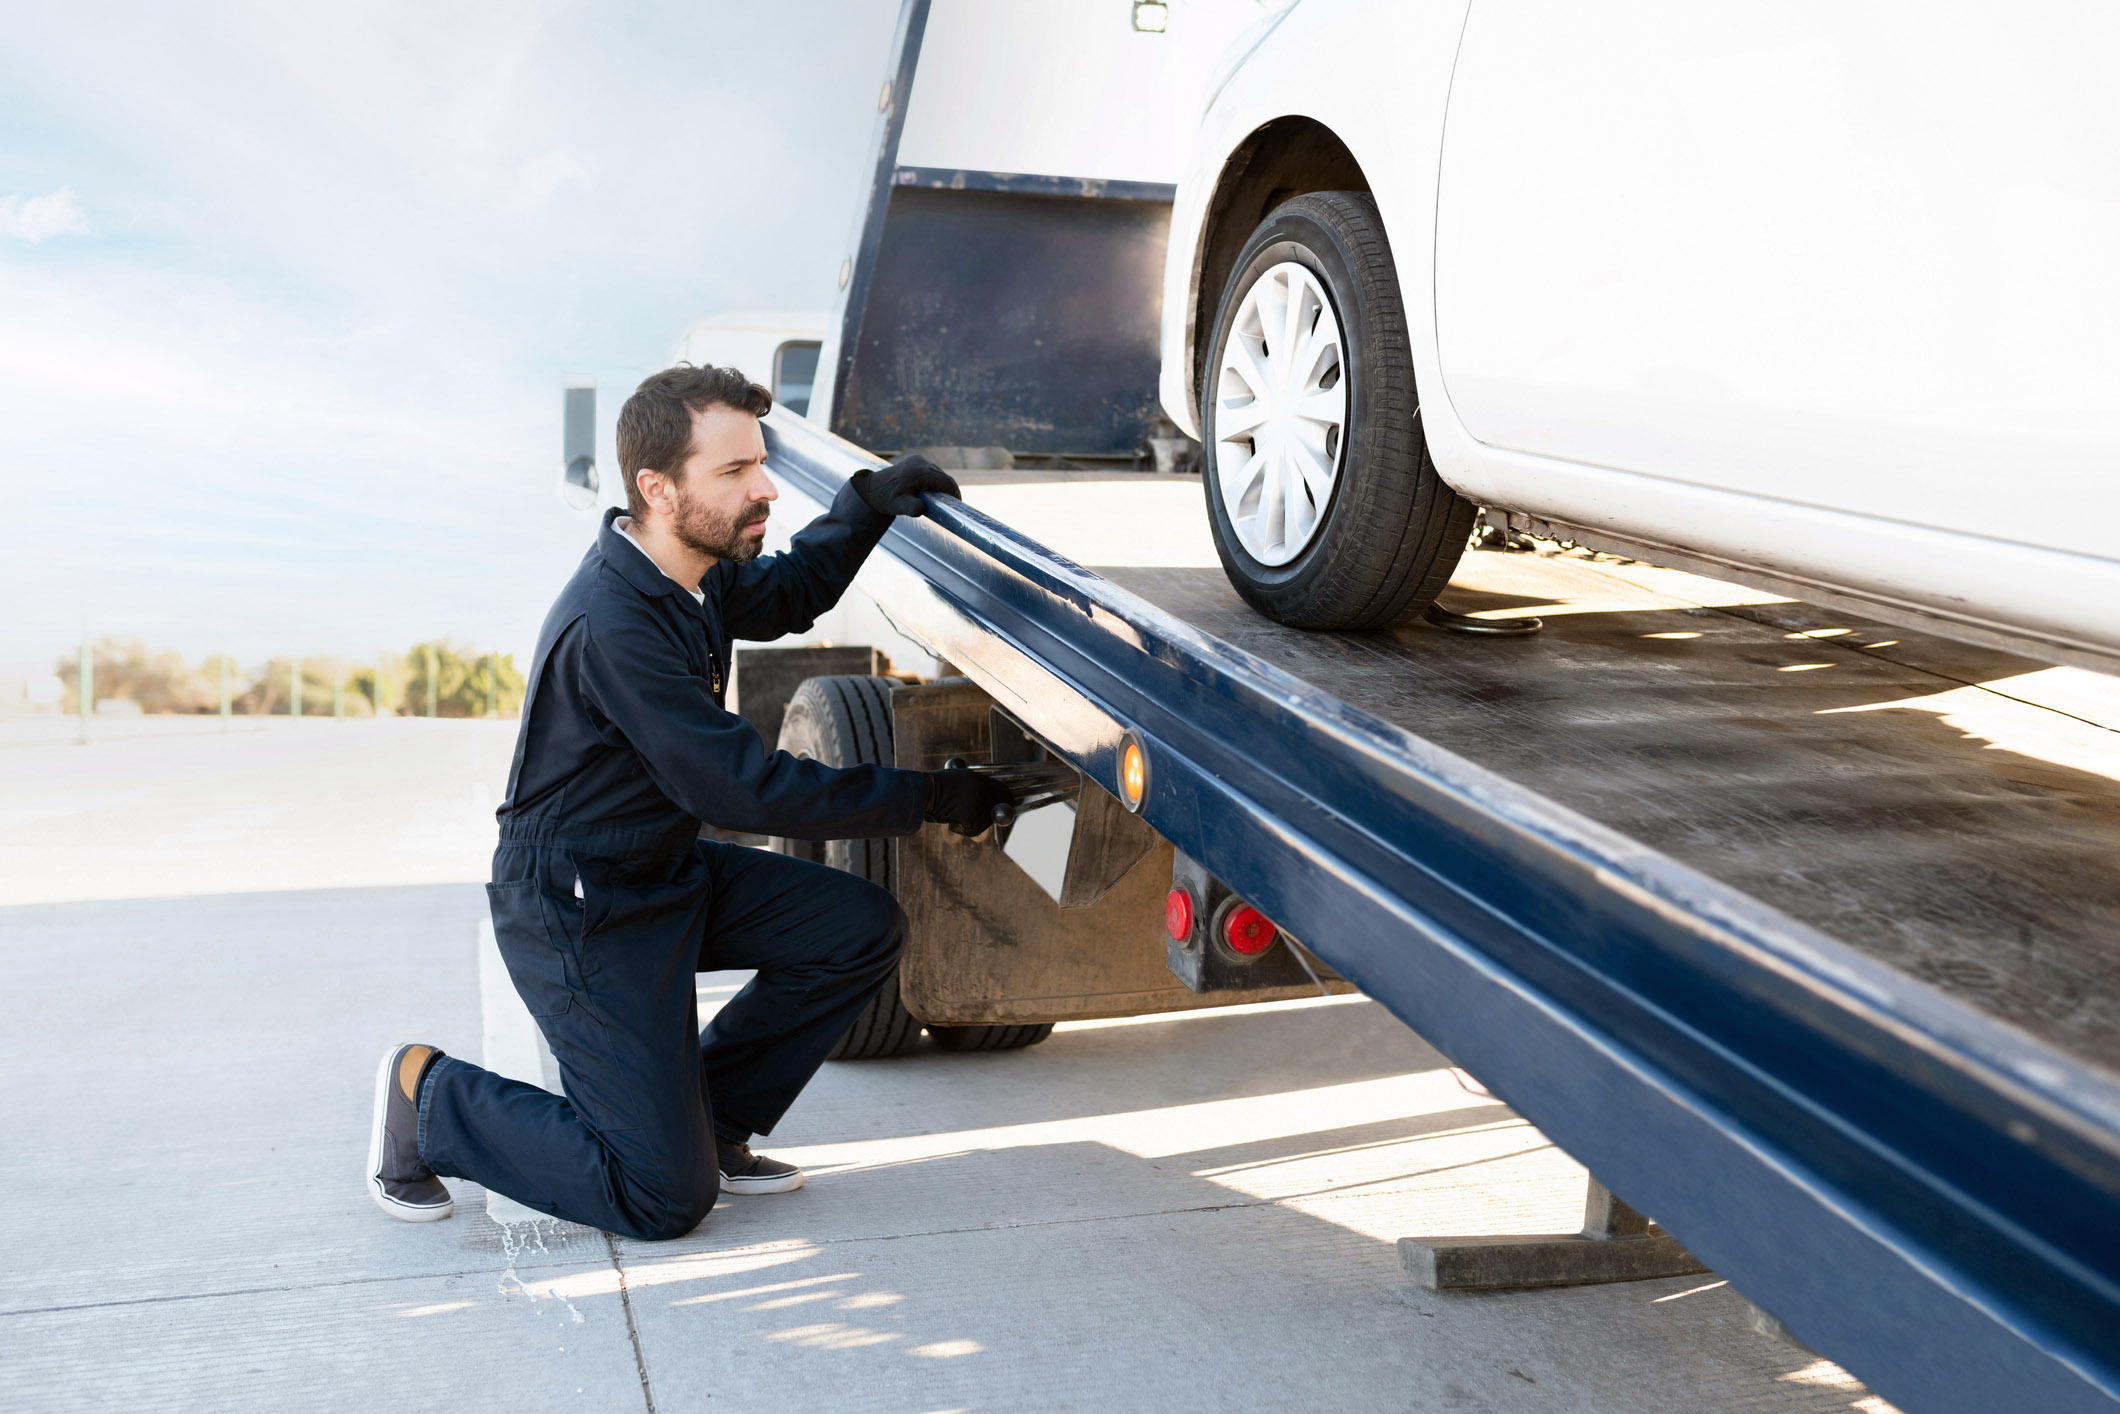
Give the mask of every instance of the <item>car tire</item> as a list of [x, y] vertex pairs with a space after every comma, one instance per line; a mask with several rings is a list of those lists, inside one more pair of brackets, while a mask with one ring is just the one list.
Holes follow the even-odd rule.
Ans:
[[1246, 602], [1276, 621], [1298, 628], [1343, 630], [1387, 627], [1423, 610], [1444, 589], [1469, 537], [1477, 509], [1443, 482], [1427, 451], [1399, 281], [1376, 204], [1368, 193], [1338, 191], [1301, 194], [1271, 211], [1240, 252], [1217, 309], [1200, 385], [1203, 485], [1217, 549], [1231, 583]]
[[[892, 679], [864, 676], [835, 676], [806, 679], [791, 698], [780, 729], [779, 749], [835, 767], [892, 763], [892, 730], [889, 699]], [[826, 1056], [833, 1060], [882, 1058], [907, 1054], [916, 1047], [923, 1025], [904, 1008], [895, 968], [879, 991]], [[889, 890], [893, 885], [893, 853], [888, 839], [814, 841], [774, 837], [770, 846], [776, 851], [854, 873]]]

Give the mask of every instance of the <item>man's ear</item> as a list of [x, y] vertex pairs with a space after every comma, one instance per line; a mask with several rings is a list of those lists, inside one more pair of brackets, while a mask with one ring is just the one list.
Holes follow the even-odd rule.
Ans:
[[650, 468], [642, 468], [636, 475], [636, 483], [640, 490], [642, 497], [652, 511], [667, 514], [674, 512], [673, 497], [668, 476], [664, 473]]

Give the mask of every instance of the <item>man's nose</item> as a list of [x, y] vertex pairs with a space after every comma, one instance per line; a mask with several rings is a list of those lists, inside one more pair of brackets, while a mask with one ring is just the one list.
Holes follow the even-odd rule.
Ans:
[[766, 472], [762, 464], [753, 467], [752, 485], [749, 489], [749, 500], [774, 502], [778, 497], [778, 491], [771, 477]]

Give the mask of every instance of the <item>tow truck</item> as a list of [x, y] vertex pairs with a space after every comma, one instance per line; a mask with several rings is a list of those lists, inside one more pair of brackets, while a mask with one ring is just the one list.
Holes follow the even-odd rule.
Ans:
[[[2120, 703], [2113, 679], [1612, 555], [1492, 531], [1452, 579], [1441, 621], [1335, 635], [1282, 627], [1246, 607], [1208, 554], [1198, 482], [1155, 404], [1157, 289], [1171, 190], [1151, 169], [979, 164], [940, 149], [998, 72], [1032, 111], [1066, 101], [1064, 78], [1121, 62], [1093, 52], [1023, 70], [966, 59], [970, 7], [907, 0], [878, 103], [873, 166], [802, 414], [781, 405], [763, 423], [784, 524], [801, 524], [855, 471], [903, 450], [934, 449], [965, 471], [966, 494], [888, 532], [827, 646], [742, 650], [735, 705], [780, 746], [832, 761], [1037, 766], [1073, 778], [1067, 798], [981, 835], [829, 843], [819, 857], [891, 886], [912, 923], [900, 978], [840, 1046], [845, 1057], [899, 1053], [926, 1031], [953, 1050], [1034, 1045], [1059, 1021], [1358, 990], [1383, 1005], [1584, 1164], [1593, 1177], [1584, 1235], [1494, 1242], [1407, 1235], [1407, 1270], [1432, 1286], [1533, 1285], [1713, 1268], [1786, 1331], [1911, 1410], [2108, 1410], [2120, 1405]], [[1037, 541], [1009, 523], [1034, 492], [1068, 508]]]

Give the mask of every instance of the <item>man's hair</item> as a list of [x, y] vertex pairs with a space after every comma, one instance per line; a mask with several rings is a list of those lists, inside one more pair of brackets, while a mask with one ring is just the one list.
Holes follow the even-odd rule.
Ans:
[[644, 469], [678, 477], [692, 446], [692, 414], [719, 405], [763, 417], [772, 407], [772, 393], [732, 367], [700, 366], [683, 363], [648, 376], [622, 406], [617, 423], [617, 452], [631, 516], [644, 521], [649, 508], [638, 488], [637, 473]]

